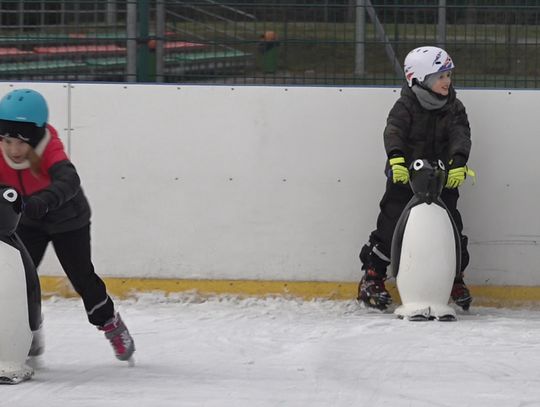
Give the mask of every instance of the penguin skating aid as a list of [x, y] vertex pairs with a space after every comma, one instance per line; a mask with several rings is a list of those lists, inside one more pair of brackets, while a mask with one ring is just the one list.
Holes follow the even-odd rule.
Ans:
[[15, 232], [21, 213], [21, 198], [13, 188], [0, 185], [0, 323], [2, 327], [2, 333], [0, 337], [0, 384], [16, 384], [28, 379], [34, 374], [33, 369], [25, 364], [32, 341], [32, 329], [39, 326], [41, 318], [41, 307], [39, 283], [34, 265], [27, 251]]
[[446, 173], [443, 163], [439, 160], [419, 160], [413, 162], [410, 168], [410, 184], [414, 194], [399, 219], [394, 232], [392, 243], [392, 272], [396, 279], [396, 284], [403, 304], [393, 312], [399, 317], [414, 320], [426, 320], [435, 319], [443, 321], [452, 321], [456, 319], [456, 312], [448, 303], [454, 279], [460, 269], [461, 257], [459, 233], [440, 195], [446, 180]]

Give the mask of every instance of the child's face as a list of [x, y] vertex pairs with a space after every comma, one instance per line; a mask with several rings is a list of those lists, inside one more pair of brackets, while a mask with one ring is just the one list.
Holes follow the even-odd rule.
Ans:
[[447, 96], [449, 92], [449, 88], [451, 83], [451, 71], [446, 71], [441, 73], [434, 84], [431, 89], [434, 92], [443, 96]]
[[21, 140], [9, 137], [1, 137], [1, 143], [2, 147], [6, 154], [13, 162], [17, 163], [21, 163], [25, 161], [28, 157], [31, 146]]

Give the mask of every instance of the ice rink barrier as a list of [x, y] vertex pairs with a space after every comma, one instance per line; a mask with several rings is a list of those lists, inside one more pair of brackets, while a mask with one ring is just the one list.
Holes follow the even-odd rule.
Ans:
[[[354, 296], [354, 287], [361, 275], [358, 252], [374, 227], [385, 182], [382, 133], [388, 112], [399, 95], [398, 88], [157, 85], [76, 83], [46, 83], [2, 82], [0, 88], [3, 94], [14, 88], [30, 87], [42, 92], [50, 103], [51, 122], [58, 130], [82, 178], [83, 187], [92, 205], [93, 257], [97, 272], [121, 293], [145, 289], [171, 291], [197, 289], [204, 291], [252, 293], [291, 293], [295, 295], [346, 298]], [[470, 242], [471, 262], [466, 276], [477, 292], [488, 297], [507, 296], [535, 301], [540, 299], [537, 288], [540, 284], [540, 194], [538, 186], [540, 140], [538, 127], [539, 91], [458, 89], [458, 96], [466, 106], [472, 129], [473, 148], [469, 164], [478, 174], [477, 184], [466, 183], [461, 189], [460, 207]], [[50, 248], [40, 271], [46, 289], [57, 285], [63, 273]]]

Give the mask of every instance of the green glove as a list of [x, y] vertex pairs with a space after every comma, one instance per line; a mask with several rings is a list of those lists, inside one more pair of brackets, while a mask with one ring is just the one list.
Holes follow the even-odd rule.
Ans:
[[476, 175], [474, 171], [466, 166], [463, 166], [455, 168], [449, 170], [447, 179], [446, 188], [452, 189], [457, 188], [462, 185], [468, 175], [473, 177], [473, 184]]
[[402, 183], [406, 184], [409, 180], [409, 172], [407, 168], [404, 164], [405, 164], [405, 158], [401, 156], [397, 157], [389, 158], [389, 163], [391, 167], [392, 173], [392, 179], [394, 183]]

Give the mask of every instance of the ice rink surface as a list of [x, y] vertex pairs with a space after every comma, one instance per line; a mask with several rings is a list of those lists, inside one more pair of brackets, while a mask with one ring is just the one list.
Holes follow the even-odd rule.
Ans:
[[132, 367], [115, 359], [110, 346], [101, 333], [87, 323], [80, 299], [51, 299], [44, 302], [46, 351], [32, 380], [13, 386], [1, 386], [0, 406], [28, 407], [99, 406], [107, 407], [162, 406], [272, 406], [467, 407], [511, 407], [540, 406], [540, 312], [535, 310], [509, 310], [473, 307], [468, 314], [458, 313], [459, 322], [412, 322], [395, 319], [395, 315], [367, 312], [351, 301], [305, 301], [281, 299], [244, 299], [225, 297], [202, 299], [193, 294], [166, 298], [159, 295], [148, 295], [116, 303], [136, 342], [136, 366]]

